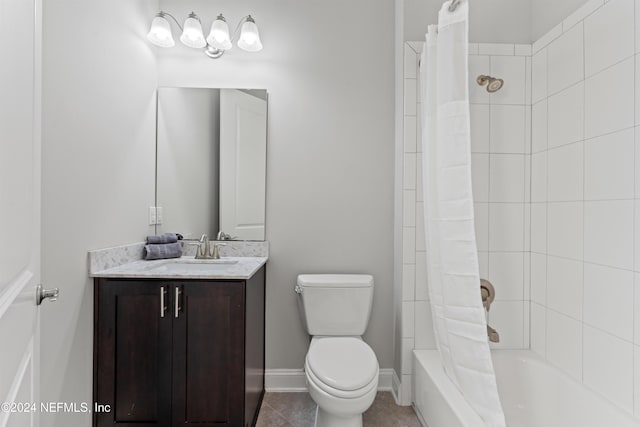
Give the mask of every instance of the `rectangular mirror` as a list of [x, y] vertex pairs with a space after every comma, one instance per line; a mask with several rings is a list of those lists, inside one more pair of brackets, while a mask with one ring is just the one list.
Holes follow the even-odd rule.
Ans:
[[163, 87], [158, 89], [157, 99], [156, 184], [156, 205], [161, 213], [160, 223], [156, 227], [156, 234], [175, 232], [183, 234], [186, 239], [196, 239], [205, 233], [213, 240], [220, 230], [237, 240], [265, 240], [266, 148], [267, 124], [267, 90]]

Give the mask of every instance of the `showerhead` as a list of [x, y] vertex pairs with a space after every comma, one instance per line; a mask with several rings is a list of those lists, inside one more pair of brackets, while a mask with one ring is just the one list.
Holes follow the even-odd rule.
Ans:
[[481, 75], [477, 77], [477, 83], [482, 86], [487, 85], [487, 92], [492, 93], [496, 92], [501, 89], [505, 82], [501, 79], [498, 79], [494, 77], [486, 75]]

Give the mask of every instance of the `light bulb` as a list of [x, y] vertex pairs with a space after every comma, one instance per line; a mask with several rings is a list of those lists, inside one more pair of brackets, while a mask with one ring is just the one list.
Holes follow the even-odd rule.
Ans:
[[202, 48], [206, 46], [206, 42], [202, 31], [202, 27], [198, 18], [196, 14], [193, 11], [185, 21], [183, 28], [184, 28], [181, 36], [180, 41], [187, 46], [193, 48]]
[[155, 45], [162, 47], [173, 47], [175, 44], [171, 31], [170, 25], [164, 16], [166, 15], [163, 12], [159, 12], [153, 20], [149, 31], [147, 35], [147, 39]]
[[242, 25], [240, 38], [238, 41], [238, 47], [246, 51], [252, 52], [256, 52], [261, 50], [263, 46], [260, 40], [259, 32], [257, 27], [253, 18], [249, 15], [243, 25]]
[[222, 50], [229, 50], [232, 46], [230, 37], [229, 33], [229, 29], [225, 19], [221, 13], [213, 23], [211, 27], [210, 33], [206, 39], [207, 43], [217, 49]]

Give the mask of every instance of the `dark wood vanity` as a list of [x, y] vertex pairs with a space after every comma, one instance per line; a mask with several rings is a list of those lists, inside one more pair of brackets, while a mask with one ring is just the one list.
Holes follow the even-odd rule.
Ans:
[[117, 425], [125, 427], [173, 427], [191, 425], [202, 427], [224, 426], [247, 427], [255, 424], [264, 392], [264, 345], [265, 267], [263, 266], [248, 280], [94, 278], [94, 361], [93, 384], [94, 402], [108, 408], [110, 412], [93, 412], [93, 427], [103, 427]]

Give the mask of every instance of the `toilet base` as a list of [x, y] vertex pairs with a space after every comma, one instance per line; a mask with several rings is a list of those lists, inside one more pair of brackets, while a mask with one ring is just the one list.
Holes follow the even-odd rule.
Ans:
[[345, 416], [328, 413], [317, 406], [316, 415], [315, 427], [363, 427], [362, 414], [351, 415]]

